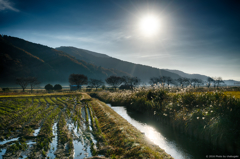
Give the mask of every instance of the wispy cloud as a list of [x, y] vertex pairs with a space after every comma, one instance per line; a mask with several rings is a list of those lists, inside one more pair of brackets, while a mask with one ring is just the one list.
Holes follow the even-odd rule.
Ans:
[[65, 35], [61, 35], [49, 34], [45, 34], [33, 33], [33, 35], [38, 36], [45, 37], [57, 40], [72, 42], [87, 43], [101, 44], [105, 42], [103, 41], [98, 39], [90, 36], [79, 36]]
[[124, 32], [114, 31], [110, 31], [106, 32], [100, 32], [90, 33], [89, 31], [87, 36], [86, 33], [80, 33], [75, 35], [69, 34], [64, 34], [58, 35], [51, 33], [53, 34], [46, 33], [48, 34], [40, 34], [35, 32], [34, 35], [47, 37], [50, 38], [61, 40], [71, 41], [75, 41], [87, 43], [104, 44], [113, 43], [117, 41], [117, 42], [122, 41], [126, 41], [132, 38], [132, 36], [128, 34], [122, 33]]
[[13, 7], [12, 3], [11, 3], [7, 0], [0, 0], [0, 11], [7, 10], [13, 10], [11, 11], [19, 12], [19, 10]]

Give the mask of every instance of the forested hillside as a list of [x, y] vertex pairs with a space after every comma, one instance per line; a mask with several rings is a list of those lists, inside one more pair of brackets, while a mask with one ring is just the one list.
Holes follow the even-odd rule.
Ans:
[[0, 73], [1, 77], [0, 81], [1, 85], [8, 84], [14, 84], [15, 78], [20, 77], [34, 76], [38, 78], [41, 83], [57, 82], [64, 83], [68, 83], [68, 78], [70, 74], [75, 73], [83, 74], [91, 78], [104, 79], [112, 75], [119, 75], [117, 76], [130, 75], [124, 72], [114, 69], [108, 69], [90, 64], [82, 60], [77, 59], [74, 57], [65, 53], [49, 47], [34, 43], [26, 41], [22, 39], [17, 38], [8, 36], [1, 36], [0, 39], [0, 65], [1, 71]]
[[101, 66], [107, 68], [111, 68], [123, 71], [133, 76], [139, 77], [142, 81], [148, 82], [151, 77], [164, 76], [173, 77], [171, 78], [176, 79], [180, 77], [180, 76], [176, 74], [169, 71], [163, 70], [165, 69], [160, 69], [144, 65], [139, 64], [135, 64], [130, 62], [123, 61], [116, 58], [110, 57], [106, 55], [93, 52], [85, 50], [72, 47], [60, 47], [55, 49], [62, 51], [63, 51], [73, 56], [77, 59], [83, 59], [87, 62], [91, 63], [97, 66]]

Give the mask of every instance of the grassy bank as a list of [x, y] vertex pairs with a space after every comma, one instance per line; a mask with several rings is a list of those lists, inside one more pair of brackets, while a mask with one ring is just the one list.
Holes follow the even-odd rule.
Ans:
[[90, 103], [98, 119], [99, 123], [96, 123], [100, 128], [103, 135], [108, 146], [107, 155], [108, 153], [111, 158], [173, 158], [169, 155], [163, 150], [149, 141], [143, 134], [130, 124], [107, 105], [99, 100], [93, 99]]
[[[233, 154], [235, 153], [240, 154], [240, 126], [239, 128], [240, 120], [240, 99], [237, 98], [229, 94], [229, 92], [202, 92], [196, 93], [192, 92], [178, 93], [169, 93], [164, 90], [149, 90], [117, 92], [112, 93], [108, 92], [96, 93], [92, 93], [91, 95], [100, 99], [113, 105], [124, 105], [134, 110], [148, 115], [153, 118], [170, 125], [175, 129], [188, 135], [205, 141], [214, 145], [222, 150]], [[234, 92], [235, 95], [239, 93]]]

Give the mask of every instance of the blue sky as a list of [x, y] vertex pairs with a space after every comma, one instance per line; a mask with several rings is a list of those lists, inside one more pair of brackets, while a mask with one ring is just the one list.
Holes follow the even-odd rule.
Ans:
[[[61, 0], [56, 1], [36, 0], [0, 0], [0, 34], [8, 35], [18, 37], [33, 42], [49, 46], [49, 47], [72, 46], [102, 53], [127, 61], [151, 66], [163, 69], [175, 69], [183, 71], [187, 73], [196, 73], [226, 79], [240, 80], [240, 2], [236, 0], [176, 0], [73, 0], [69, 1]], [[155, 15], [159, 20], [159, 30], [154, 37], [144, 37], [139, 28], [139, 21], [148, 14]]]

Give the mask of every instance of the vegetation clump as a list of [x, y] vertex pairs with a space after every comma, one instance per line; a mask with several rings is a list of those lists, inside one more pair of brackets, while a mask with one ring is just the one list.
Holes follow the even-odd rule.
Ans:
[[198, 92], [200, 93], [182, 91], [177, 93], [168, 93], [166, 90], [156, 89], [154, 90], [136, 90], [133, 92], [129, 91], [121, 92], [115, 92], [113, 93], [109, 92], [95, 93], [94, 96], [106, 102], [108, 102], [114, 105], [124, 105], [129, 108], [150, 116], [161, 122], [170, 124], [175, 129], [188, 135], [204, 140], [208, 143], [211, 143], [231, 153], [237, 153], [240, 148], [240, 139], [239, 134], [240, 130], [239, 126], [240, 116], [240, 100], [235, 97], [219, 91], [209, 92]]
[[9, 88], [2, 88], [2, 91], [7, 92], [11, 91], [10, 90]]
[[59, 84], [55, 84], [57, 85], [54, 85], [53, 89], [58, 91], [62, 90], [62, 86]]
[[53, 86], [51, 84], [47, 84], [44, 88], [48, 91], [49, 91], [53, 90]]

